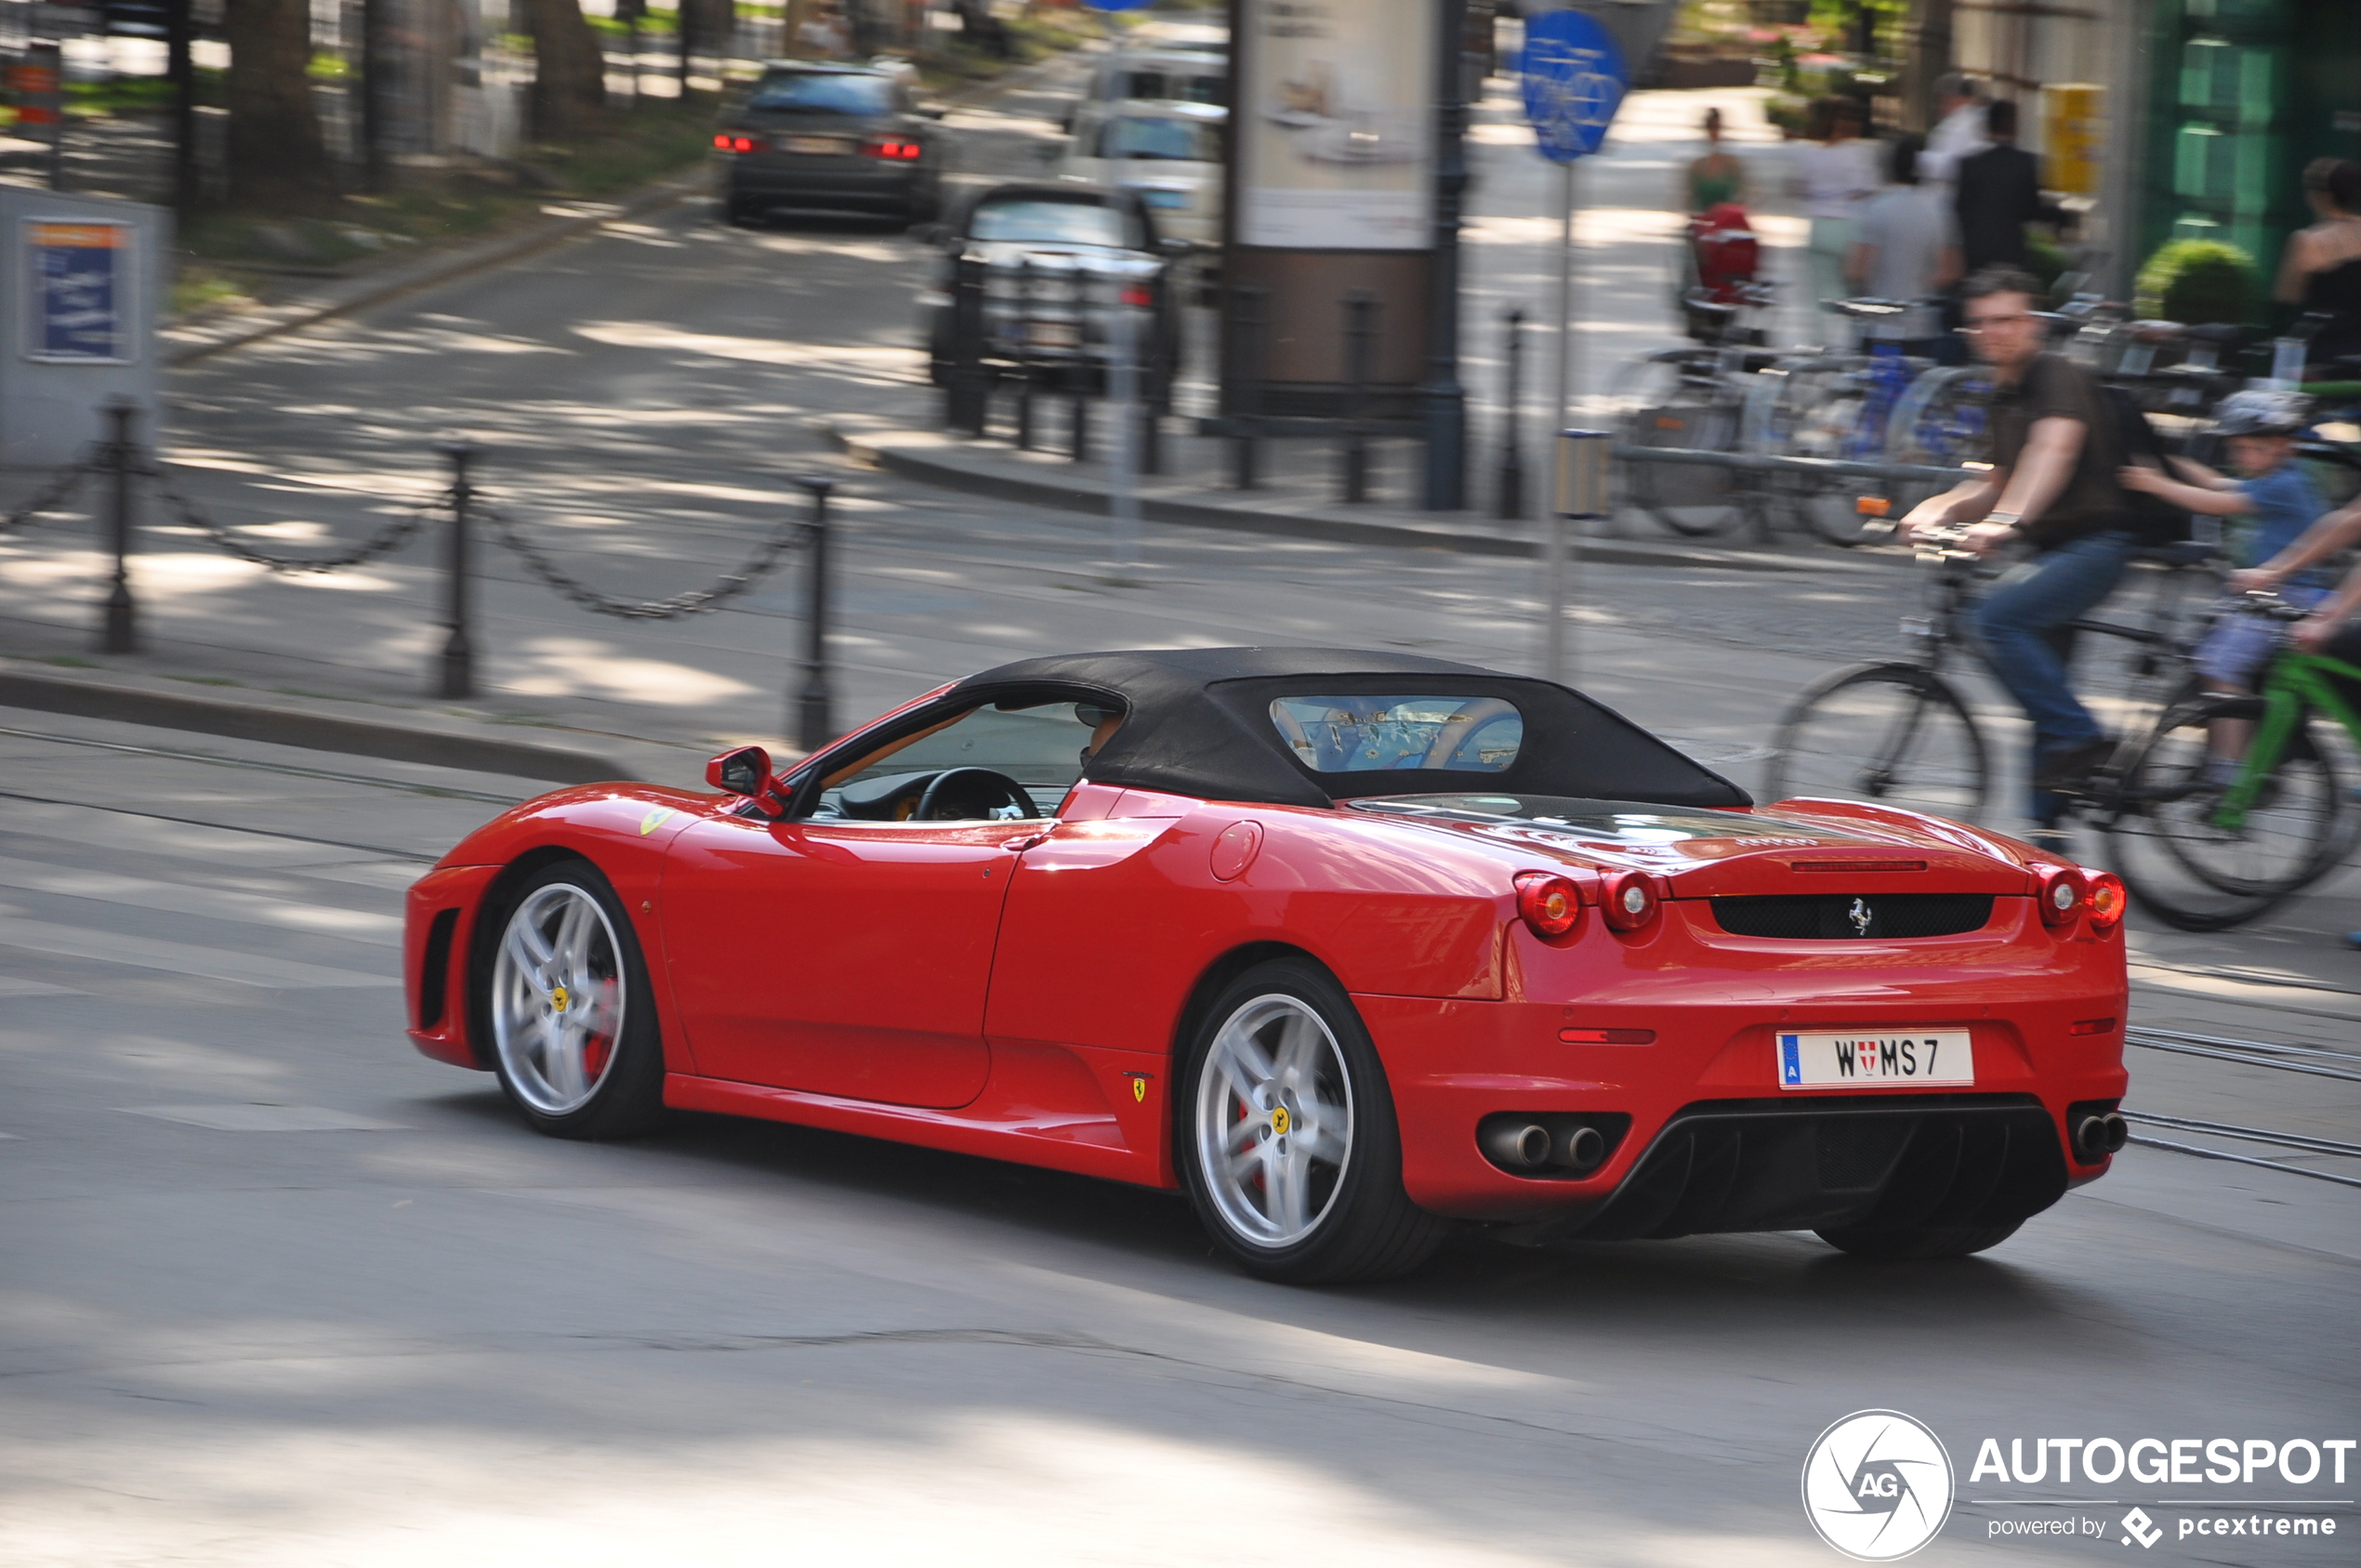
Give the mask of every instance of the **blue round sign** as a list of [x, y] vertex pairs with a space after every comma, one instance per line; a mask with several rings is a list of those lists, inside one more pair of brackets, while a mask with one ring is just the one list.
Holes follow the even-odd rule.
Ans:
[[1527, 18], [1521, 62], [1525, 107], [1542, 154], [1557, 163], [1596, 152], [1629, 86], [1628, 68], [1615, 38], [1591, 15], [1576, 10], [1554, 10]]
[[1151, 0], [1084, 0], [1084, 4], [1089, 8], [1106, 12], [1116, 12], [1136, 9], [1151, 3]]

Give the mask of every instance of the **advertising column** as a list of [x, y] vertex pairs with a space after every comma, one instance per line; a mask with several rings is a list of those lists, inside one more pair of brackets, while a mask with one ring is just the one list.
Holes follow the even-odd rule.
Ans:
[[[1367, 418], [1409, 420], [1425, 353], [1433, 203], [1437, 0], [1233, 0], [1230, 199], [1224, 258], [1225, 311], [1233, 322], [1241, 289], [1261, 289], [1264, 339], [1255, 356], [1263, 384], [1255, 411], [1269, 416], [1341, 417], [1353, 395], [1346, 330], [1351, 301], [1361, 295], [1375, 300], [1375, 347], [1366, 370]], [[1224, 408], [1237, 410], [1239, 365], [1224, 363]]]

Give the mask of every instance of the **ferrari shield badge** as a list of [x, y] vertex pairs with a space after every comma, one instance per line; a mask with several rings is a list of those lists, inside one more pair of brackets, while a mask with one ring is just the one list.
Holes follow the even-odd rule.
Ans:
[[640, 836], [646, 837], [676, 812], [674, 809], [667, 807], [657, 807], [650, 810], [642, 819], [639, 826]]
[[1152, 1075], [1144, 1073], [1133, 1072], [1125, 1074], [1131, 1079], [1131, 1087], [1135, 1102], [1144, 1102], [1148, 1081]]

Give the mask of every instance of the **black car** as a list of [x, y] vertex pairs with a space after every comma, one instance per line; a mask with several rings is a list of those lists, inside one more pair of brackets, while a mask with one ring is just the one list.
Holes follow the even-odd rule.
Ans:
[[939, 210], [943, 149], [934, 115], [917, 107], [902, 79], [880, 69], [824, 63], [796, 62], [772, 64], [722, 120], [714, 138], [723, 214], [732, 224], [745, 224], [774, 209], [882, 214], [925, 221]]
[[967, 203], [954, 222], [920, 233], [943, 251], [934, 278], [920, 299], [920, 325], [929, 349], [930, 380], [945, 386], [957, 357], [952, 283], [962, 257], [982, 262], [983, 292], [978, 360], [995, 379], [1022, 373], [1046, 385], [1097, 389], [1103, 382], [1112, 310], [1119, 300], [1146, 309], [1146, 334], [1138, 347], [1148, 399], [1162, 403], [1179, 369], [1181, 329], [1172, 273], [1175, 260], [1194, 249], [1186, 242], [1162, 237], [1140, 192], [1071, 181], [1008, 183], [987, 189]]

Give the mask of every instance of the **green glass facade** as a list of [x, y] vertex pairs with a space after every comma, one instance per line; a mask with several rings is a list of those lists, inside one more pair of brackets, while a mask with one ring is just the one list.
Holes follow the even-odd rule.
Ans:
[[2149, 11], [2145, 51], [2151, 66], [2148, 159], [2140, 205], [2138, 262], [2170, 238], [2223, 239], [2249, 253], [2268, 282], [2288, 233], [2313, 220], [2301, 190], [2301, 170], [2313, 158], [2330, 155], [2361, 160], [2361, 0], [2156, 0]]

